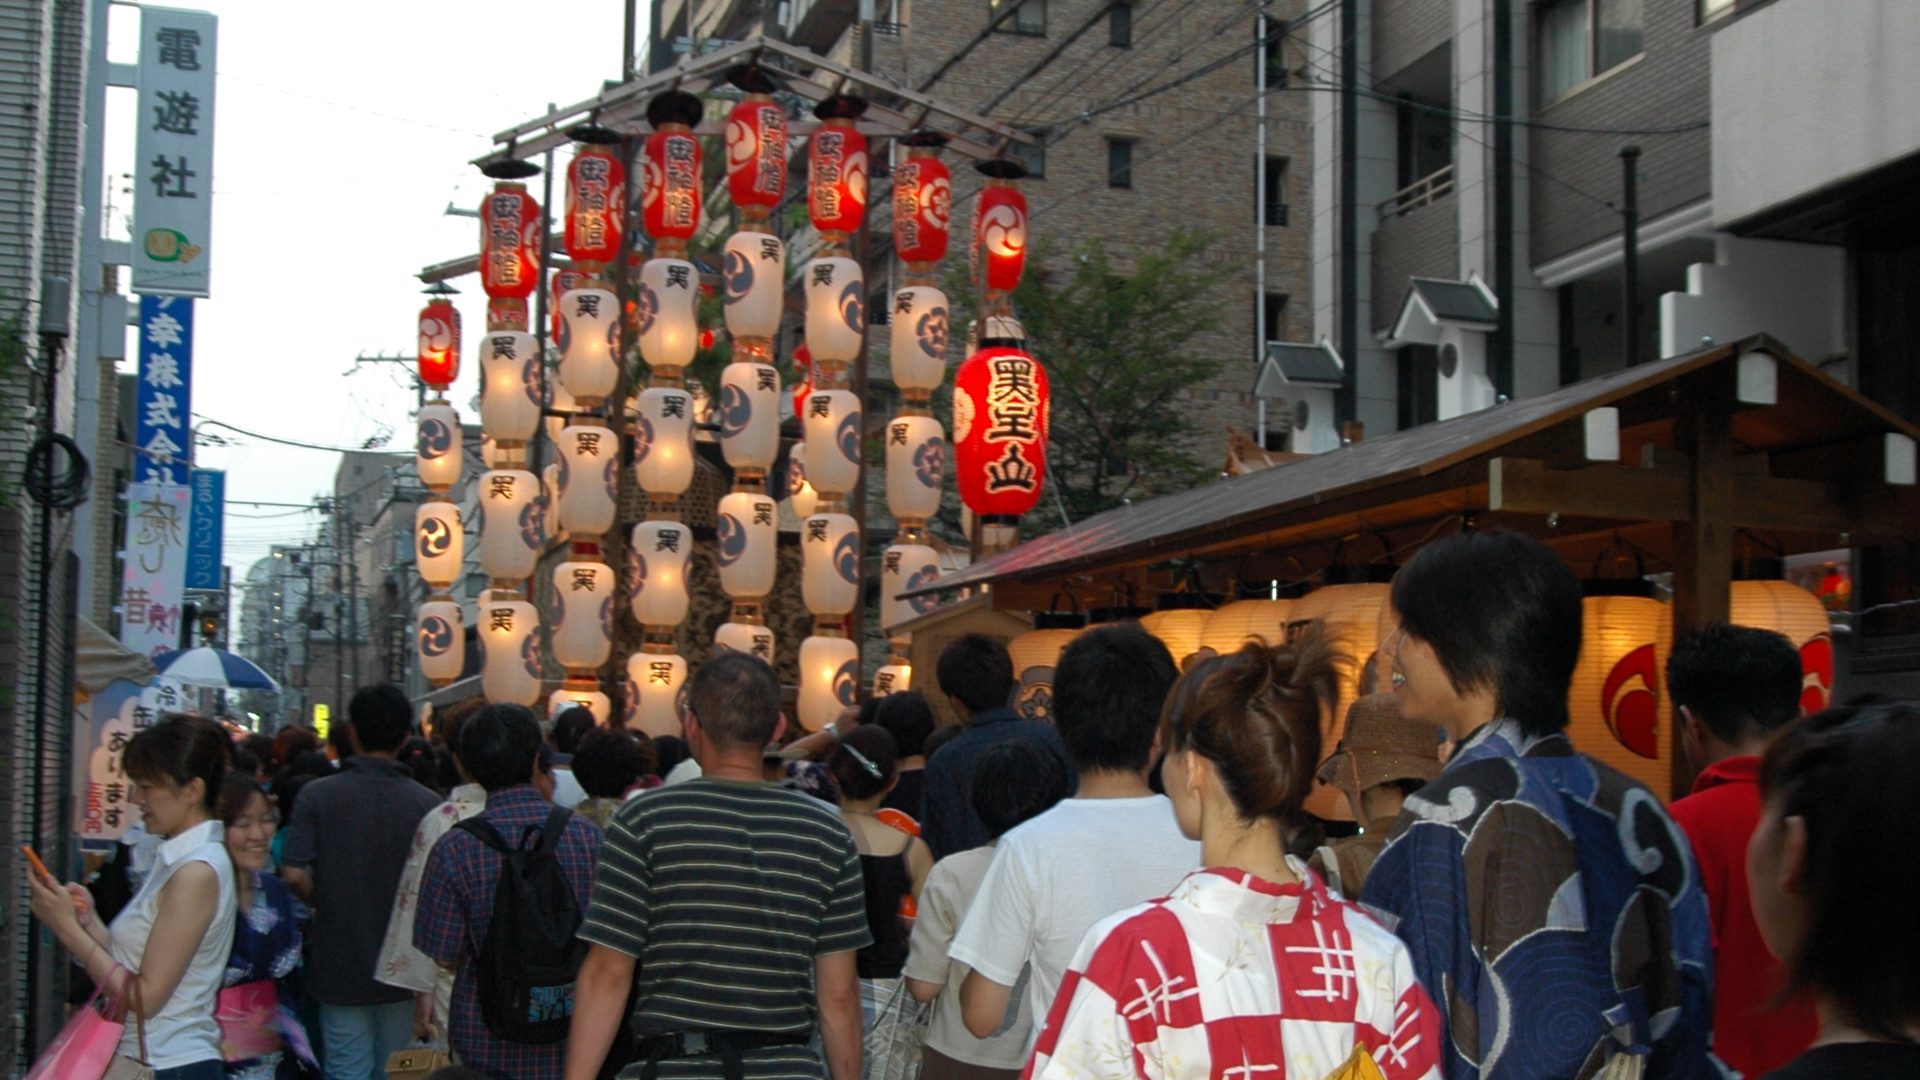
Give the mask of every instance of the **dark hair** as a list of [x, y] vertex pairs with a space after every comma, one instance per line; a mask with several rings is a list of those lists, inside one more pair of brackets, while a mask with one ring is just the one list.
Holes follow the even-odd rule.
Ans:
[[225, 826], [231, 826], [255, 796], [265, 798], [265, 792], [249, 773], [236, 768], [228, 772], [221, 782], [220, 793], [214, 808], [214, 817]]
[[1162, 706], [1179, 673], [1167, 647], [1134, 622], [1099, 625], [1076, 636], [1061, 653], [1054, 672], [1054, 719], [1070, 760], [1081, 770], [1139, 770], [1148, 766]]
[[690, 682], [686, 708], [698, 721], [707, 740], [716, 747], [748, 746], [758, 750], [772, 740], [780, 713], [780, 686], [771, 666], [750, 654], [728, 651], [710, 657]]
[[579, 741], [572, 764], [574, 775], [589, 796], [607, 798], [620, 798], [633, 783], [653, 770], [653, 747], [644, 735], [623, 730], [596, 727], [585, 734]]
[[410, 735], [413, 727], [412, 705], [400, 688], [391, 684], [381, 684], [362, 688], [355, 693], [348, 706], [349, 721], [363, 751], [369, 753], [384, 753], [398, 750]]
[[[1911, 1043], [1913, 1022], [1920, 1019], [1920, 924], [1911, 915], [1912, 898], [1920, 892], [1920, 861], [1903, 854], [1920, 828], [1920, 705], [1904, 702], [1859, 709], [1833, 709], [1804, 718], [1786, 729], [1764, 756], [1759, 785], [1769, 813], [1805, 820], [1807, 842], [1803, 881], [1810, 916], [1805, 939], [1786, 963], [1790, 975], [1783, 996], [1808, 986], [1837, 999], [1852, 1022], [1875, 1036]], [[1861, 871], [1870, 866], [1873, 881], [1862, 881]]]
[[897, 775], [898, 752], [894, 736], [879, 725], [862, 725], [843, 737], [828, 760], [829, 770], [840, 792], [849, 799], [864, 800], [882, 794]]
[[1208, 759], [1216, 769], [1225, 790], [1243, 818], [1291, 822], [1311, 790], [1314, 774], [1322, 759], [1321, 716], [1338, 705], [1338, 655], [1318, 626], [1311, 626], [1293, 642], [1274, 649], [1251, 643], [1235, 653], [1209, 658], [1182, 676], [1166, 700], [1163, 732], [1166, 751], [1191, 751]]
[[485, 704], [485, 699], [478, 697], [470, 697], [441, 709], [436, 709], [432, 716], [432, 730], [431, 741], [437, 745], [449, 747], [457, 751], [459, 728], [470, 716]]
[[319, 749], [312, 749], [297, 754], [273, 780], [271, 789], [282, 823], [292, 823], [296, 797], [308, 782], [335, 773], [334, 766]]
[[936, 664], [936, 680], [942, 693], [956, 699], [972, 714], [1008, 705], [1015, 682], [1011, 658], [1004, 641], [979, 633], [968, 633], [951, 641], [942, 649]]
[[1405, 632], [1431, 646], [1456, 692], [1492, 688], [1501, 714], [1516, 721], [1528, 735], [1558, 734], [1569, 724], [1568, 692], [1580, 651], [1583, 617], [1580, 582], [1565, 561], [1541, 541], [1508, 530], [1458, 533], [1423, 547], [1396, 575], [1390, 597]]
[[655, 758], [653, 769], [655, 774], [663, 777], [676, 766], [690, 757], [688, 746], [682, 737], [671, 735], [662, 735], [651, 738]]
[[583, 706], [572, 706], [561, 711], [554, 721], [552, 731], [552, 744], [555, 751], [562, 754], [574, 754], [583, 736], [597, 727], [592, 711]]
[[433, 747], [424, 737], [415, 735], [408, 738], [396, 753], [396, 761], [407, 768], [415, 781], [425, 787], [445, 793], [438, 785], [439, 763]]
[[1016, 826], [1048, 810], [1070, 793], [1070, 783], [1064, 767], [1055, 755], [1024, 739], [1009, 739], [988, 747], [977, 761], [972, 778], [970, 805], [995, 840]]
[[286, 767], [300, 754], [320, 749], [321, 742], [312, 729], [297, 725], [282, 728], [273, 738], [271, 751], [267, 758], [270, 768], [276, 772]]
[[195, 779], [201, 779], [205, 786], [201, 801], [202, 807], [211, 813], [217, 805], [221, 786], [232, 761], [232, 741], [226, 730], [219, 725], [200, 717], [176, 714], [134, 735], [125, 746], [122, 756], [122, 770], [129, 778], [144, 784], [164, 781], [176, 787], [185, 786]]
[[274, 740], [270, 735], [255, 733], [244, 736], [235, 746], [236, 758], [242, 753], [251, 755], [257, 763], [264, 764], [272, 760]]
[[894, 736], [901, 757], [911, 757], [927, 753], [926, 742], [935, 729], [936, 721], [933, 711], [924, 694], [918, 691], [908, 690], [896, 692], [878, 699], [879, 704], [875, 722]]
[[1675, 646], [1666, 666], [1668, 690], [1674, 708], [1687, 707], [1718, 739], [1735, 746], [1768, 734], [1799, 716], [1803, 674], [1799, 652], [1785, 636], [1772, 630], [1715, 623], [1685, 637]]
[[508, 703], [490, 703], [475, 712], [461, 727], [459, 757], [473, 779], [489, 792], [518, 784], [529, 784], [543, 742], [538, 721], [532, 711], [523, 705]]

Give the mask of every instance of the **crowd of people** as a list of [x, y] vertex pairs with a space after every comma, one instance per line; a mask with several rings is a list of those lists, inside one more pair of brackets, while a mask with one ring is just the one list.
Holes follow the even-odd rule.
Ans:
[[[1073, 638], [1056, 663], [1049, 723], [1009, 709], [1016, 678], [1004, 643], [970, 634], [944, 647], [929, 689], [872, 699], [815, 734], [790, 733], [774, 671], [750, 655], [717, 652], [689, 683], [680, 738], [647, 739], [571, 710], [545, 723], [521, 705], [465, 703], [419, 724], [406, 697], [388, 685], [360, 690], [327, 744], [302, 728], [235, 742], [217, 724], [180, 715], [136, 733], [122, 757], [142, 818], [108, 867], [83, 884], [32, 874], [32, 909], [92, 985], [133, 1011], [120, 1050], [167, 1080], [385, 1080], [395, 1053], [423, 1043], [445, 1048], [435, 1080], [1343, 1080], [1920, 1076], [1920, 868], [1899, 854], [1920, 832], [1920, 705], [1867, 702], [1802, 717], [1798, 651], [1770, 631], [1713, 625], [1674, 646], [1664, 681], [1698, 781], [1673, 804], [1571, 746], [1564, 732], [1582, 625], [1579, 581], [1540, 542], [1496, 530], [1430, 543], [1393, 580], [1390, 634], [1375, 657], [1346, 657], [1312, 624], [1283, 646], [1197, 656], [1181, 671], [1164, 645], [1132, 622], [1097, 626]], [[1301, 809], [1317, 780], [1343, 791], [1354, 824], [1317, 822]], [[1364, 666], [1360, 699], [1339, 700], [1348, 666]], [[933, 692], [962, 720], [936, 725]], [[1323, 740], [1344, 705], [1342, 739]]]

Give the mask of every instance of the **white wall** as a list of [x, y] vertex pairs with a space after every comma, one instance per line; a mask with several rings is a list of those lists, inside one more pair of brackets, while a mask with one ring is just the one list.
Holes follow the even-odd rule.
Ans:
[[1714, 30], [1712, 45], [1712, 183], [1715, 226], [1723, 226], [1920, 149], [1920, 3], [1915, 0], [1780, 0]]
[[1707, 338], [1720, 345], [1764, 331], [1782, 341], [1795, 355], [1818, 364], [1845, 350], [1845, 252], [1841, 247], [1778, 241], [1754, 240], [1718, 235], [1716, 263], [1688, 266], [1688, 292], [1664, 294], [1660, 299], [1660, 357], [1667, 357], [1699, 349]]

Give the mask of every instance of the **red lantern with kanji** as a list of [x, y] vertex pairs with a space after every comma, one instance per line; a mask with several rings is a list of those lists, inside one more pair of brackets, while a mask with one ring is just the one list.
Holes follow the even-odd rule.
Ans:
[[1046, 371], [1030, 353], [1010, 346], [989, 346], [973, 354], [957, 370], [953, 397], [954, 459], [959, 492], [966, 505], [979, 515], [1019, 515], [1031, 509], [1039, 499], [1045, 474], [1049, 416], [1049, 392]]
[[481, 247], [480, 270], [484, 290], [490, 298], [525, 300], [538, 286], [540, 209], [521, 182], [503, 181], [497, 183], [481, 208]]
[[853, 124], [868, 106], [864, 100], [846, 95], [835, 95], [818, 104], [814, 114], [823, 122], [810, 141], [808, 203], [809, 217], [820, 232], [844, 235], [860, 227], [864, 219], [868, 193], [867, 139]]
[[564, 243], [569, 256], [579, 262], [605, 265], [617, 259], [622, 246], [626, 204], [626, 172], [617, 148], [618, 132], [593, 127], [574, 128], [569, 134], [580, 142], [567, 173]]
[[900, 258], [907, 263], [931, 264], [945, 257], [950, 236], [952, 184], [948, 167], [936, 157], [937, 149], [948, 140], [938, 132], [920, 132], [907, 138], [908, 158], [894, 169], [894, 209], [893, 228], [896, 250]]
[[437, 297], [427, 303], [420, 313], [418, 329], [418, 367], [421, 380], [437, 392], [444, 393], [457, 376], [460, 364], [461, 317], [458, 311], [449, 299]]
[[682, 250], [699, 223], [702, 196], [701, 147], [691, 128], [700, 121], [704, 106], [698, 97], [682, 91], [672, 91], [654, 98], [648, 107], [648, 119], [655, 129], [645, 142], [643, 177], [643, 218], [647, 232], [670, 249]]
[[770, 96], [776, 85], [759, 67], [748, 65], [729, 72], [730, 81], [748, 94], [729, 111], [725, 131], [727, 178], [731, 198], [749, 220], [765, 220], [784, 194], [787, 166], [788, 123], [784, 109]]
[[1026, 173], [1017, 162], [998, 160], [980, 163], [979, 168], [990, 177], [979, 196], [973, 221], [974, 268], [986, 292], [1003, 294], [1013, 292], [1024, 270], [1028, 236], [1026, 199], [1011, 182]]

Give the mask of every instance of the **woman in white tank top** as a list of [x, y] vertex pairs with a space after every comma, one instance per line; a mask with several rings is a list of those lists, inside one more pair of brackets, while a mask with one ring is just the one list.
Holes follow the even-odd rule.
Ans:
[[175, 717], [136, 734], [124, 748], [122, 763], [147, 830], [166, 838], [141, 889], [108, 927], [99, 923], [85, 888], [30, 873], [33, 912], [75, 956], [90, 978], [129, 1001], [127, 1027], [119, 1051], [129, 1058], [142, 1058], [132, 1003], [138, 1000], [145, 1022], [146, 1060], [156, 1071], [156, 1080], [221, 1080], [223, 1073], [214, 1005], [233, 936], [236, 911], [234, 872], [213, 807], [231, 758], [231, 740], [221, 727], [201, 718]]

